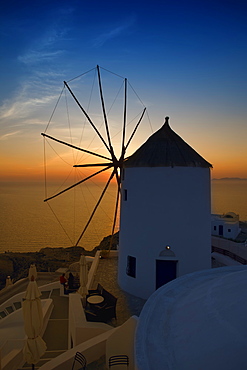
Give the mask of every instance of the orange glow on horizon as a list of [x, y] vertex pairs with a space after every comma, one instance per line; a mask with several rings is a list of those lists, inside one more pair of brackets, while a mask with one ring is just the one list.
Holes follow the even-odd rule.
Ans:
[[[44, 182], [44, 164], [42, 158], [42, 149], [35, 156], [30, 155], [30, 151], [24, 155], [19, 156], [17, 151], [10, 155], [1, 155], [1, 167], [0, 180], [5, 182], [10, 181], [35, 181]], [[232, 177], [247, 178], [247, 157], [242, 153], [232, 153], [232, 150], [223, 152], [218, 150], [214, 153], [210, 151], [210, 156], [204, 155], [207, 160], [212, 163], [213, 167], [211, 171], [211, 178], [217, 178]], [[47, 161], [46, 169], [47, 181], [56, 182], [63, 182], [68, 178], [71, 183], [74, 183], [79, 181], [93, 173], [100, 171], [104, 167], [80, 168], [73, 168], [73, 160], [65, 163], [59, 159], [53, 158]], [[97, 183], [106, 183], [110, 176], [112, 170], [111, 168], [97, 175], [92, 178], [92, 181]], [[100, 162], [96, 159], [95, 163]], [[111, 182], [115, 182], [114, 178]]]
[[[22, 163], [13, 163], [5, 161], [2, 161], [3, 165], [2, 165], [0, 177], [0, 181], [5, 182], [30, 181], [43, 182], [45, 178], [44, 174], [44, 170], [42, 167], [28, 166]], [[236, 163], [234, 159], [233, 163], [222, 163], [215, 161], [211, 170], [211, 178], [222, 178], [226, 177], [241, 178], [247, 178], [247, 162], [245, 167], [242, 163]], [[63, 182], [68, 176], [68, 171], [62, 170], [55, 166], [53, 169], [50, 168], [47, 174], [47, 181], [54, 182]], [[109, 179], [111, 172], [111, 168], [102, 173], [92, 177], [92, 181], [97, 183], [106, 183]], [[71, 174], [70, 179], [71, 183], [79, 181], [93, 173], [98, 171], [99, 169], [94, 168], [91, 170], [87, 170], [82, 173], [77, 174], [76, 177]], [[111, 182], [114, 183], [116, 182], [115, 177], [114, 177]]]

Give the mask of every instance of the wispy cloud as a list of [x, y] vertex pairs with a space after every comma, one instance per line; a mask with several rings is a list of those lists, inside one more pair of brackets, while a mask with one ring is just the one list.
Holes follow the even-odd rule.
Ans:
[[49, 84], [45, 78], [45, 81], [33, 75], [22, 87], [12, 98], [4, 101], [0, 107], [0, 118], [1, 122], [0, 133], [0, 141], [16, 138], [14, 137], [38, 137], [39, 133], [44, 129], [40, 128], [47, 125], [48, 116], [51, 112], [61, 90], [61, 86], [58, 87], [55, 82]]
[[6, 140], [10, 137], [16, 136], [16, 135], [20, 133], [20, 131], [13, 131], [15, 132], [8, 133], [0, 136], [0, 140]]
[[33, 98], [26, 96], [28, 95], [20, 94], [19, 95], [15, 97], [14, 102], [13, 100], [9, 101], [5, 101], [3, 105], [0, 108], [0, 119], [7, 119], [11, 118], [13, 120], [19, 120], [27, 117], [31, 114], [30, 113], [37, 109], [39, 106], [43, 106], [48, 104], [49, 102], [54, 100], [57, 96], [51, 95], [40, 97]]
[[50, 51], [43, 51], [31, 50], [29, 51], [23, 55], [18, 56], [18, 60], [23, 63], [28, 65], [31, 64], [41, 63], [41, 62], [54, 60], [54, 59], [63, 54], [63, 50]]
[[95, 38], [93, 42], [93, 46], [96, 47], [100, 47], [110, 40], [115, 38], [123, 34], [129, 29], [131, 28], [131, 27], [135, 22], [135, 18], [136, 17], [132, 16], [128, 18], [121, 24], [102, 34]]
[[[61, 46], [62, 43], [67, 40], [67, 36], [70, 30], [70, 28], [63, 25], [64, 15], [62, 17], [58, 17], [55, 22], [54, 22], [43, 30], [42, 34], [34, 40], [32, 44], [22, 54], [18, 56], [18, 60], [24, 64], [29, 65], [37, 63], [48, 62], [53, 60], [62, 55], [65, 51]], [[69, 15], [74, 10], [70, 9], [65, 15]]]

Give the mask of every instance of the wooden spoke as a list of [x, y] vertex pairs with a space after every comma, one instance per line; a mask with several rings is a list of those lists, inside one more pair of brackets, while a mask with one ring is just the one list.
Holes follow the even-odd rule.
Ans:
[[100, 92], [101, 102], [103, 113], [105, 125], [106, 132], [110, 149], [110, 152], [112, 156], [112, 159], [115, 158], [114, 152], [113, 149], [111, 142], [110, 134], [109, 129], [107, 118], [104, 101], [103, 94], [102, 86], [101, 81], [100, 70], [98, 65], [97, 64], [98, 79]]
[[100, 173], [104, 171], [105, 171], [111, 167], [113, 167], [111, 166], [113, 165], [109, 166], [91, 175], [76, 183], [67, 188], [56, 194], [44, 200], [44, 202], [46, 202], [64, 193], [80, 184], [95, 176]]
[[106, 166], [110, 167], [108, 166], [112, 167], [113, 166], [112, 162], [107, 162], [109, 163], [103, 163], [89, 164], [75, 165], [72, 167], [98, 167], [96, 166], [101, 167]]
[[100, 204], [101, 200], [102, 200], [107, 189], [114, 175], [115, 171], [114, 169], [106, 184], [98, 201], [87, 223], [82, 232], [75, 245], [76, 246], [78, 246], [78, 244], [86, 231], [97, 209]]
[[139, 126], [141, 122], [143, 117], [146, 110], [146, 109], [145, 107], [140, 118], [137, 124], [134, 129], [132, 134], [129, 139], [128, 142], [125, 147], [125, 152], [130, 143], [133, 138], [134, 134], [135, 134], [137, 129]]
[[82, 151], [89, 154], [99, 157], [104, 159], [111, 160], [111, 158], [106, 157], [96, 153], [81, 148], [68, 143], [61, 140], [55, 138], [51, 136], [44, 133], [41, 133], [41, 135], [50, 139], [57, 142], [65, 145], [80, 151]]
[[125, 140], [126, 124], [127, 108], [127, 80], [125, 77], [125, 82], [124, 99], [124, 110], [123, 115], [124, 113], [123, 124], [123, 130], [122, 141], [122, 145], [121, 158], [123, 158], [125, 153]]
[[104, 144], [108, 151], [111, 153], [111, 151], [104, 139], [98, 130], [87, 113], [81, 105], [80, 103], [70, 88], [68, 84], [64, 81], [65, 86], [66, 86], [74, 99], [86, 117], [89, 122], [96, 132], [101, 140]]
[[118, 182], [117, 195], [117, 196], [115, 208], [113, 224], [112, 229], [110, 243], [109, 250], [111, 250], [113, 242], [113, 238], [116, 224], [118, 208], [119, 204], [120, 192], [120, 185]]
[[[128, 102], [127, 93], [128, 87], [128, 83], [127, 79], [117, 75], [119, 77], [124, 81], [124, 89], [122, 99], [122, 134], [120, 134], [120, 156], [117, 158], [114, 151], [110, 128], [106, 102], [104, 98], [102, 79], [101, 73], [102, 69], [98, 64], [95, 70], [98, 73], [94, 75], [94, 79], [98, 77], [98, 87], [100, 100], [99, 103], [101, 109], [101, 113], [103, 117], [104, 132], [101, 134], [99, 130], [94, 123], [92, 119], [77, 98], [69, 85], [70, 81], [64, 81], [64, 89], [67, 88], [69, 92], [88, 122], [107, 150], [106, 156], [97, 153], [86, 149], [84, 149], [43, 133], [41, 135], [46, 138], [67, 146], [71, 148], [91, 155], [99, 158], [89, 159], [90, 163], [74, 164], [74, 166], [72, 167], [91, 168], [93, 173], [74, 184], [68, 187], [54, 195], [49, 197], [44, 200], [46, 202], [64, 193], [95, 176], [111, 168], [111, 174], [100, 195], [97, 199], [94, 207], [75, 245], [77, 246], [81, 240], [89, 226], [104, 196], [113, 177], [115, 177], [117, 184], [117, 191], [113, 213], [113, 222], [111, 226], [111, 236], [109, 250], [112, 248], [114, 234], [116, 226], [121, 193], [121, 173], [123, 169], [123, 165], [127, 149], [131, 142], [143, 118], [146, 111], [146, 107], [138, 114], [139, 118], [130, 136], [127, 134], [128, 114], [127, 110]], [[117, 96], [121, 90], [122, 92], [123, 85], [122, 83]]]

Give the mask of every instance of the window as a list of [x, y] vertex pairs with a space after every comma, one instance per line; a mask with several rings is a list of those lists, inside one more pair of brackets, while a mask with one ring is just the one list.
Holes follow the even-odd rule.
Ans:
[[231, 229], [228, 229], [228, 232], [231, 232]]
[[127, 261], [126, 274], [131, 277], [135, 278], [136, 276], [136, 258], [132, 256], [127, 256]]
[[127, 189], [124, 189], [124, 201], [127, 201]]
[[216, 230], [216, 226], [214, 226], [214, 230]]

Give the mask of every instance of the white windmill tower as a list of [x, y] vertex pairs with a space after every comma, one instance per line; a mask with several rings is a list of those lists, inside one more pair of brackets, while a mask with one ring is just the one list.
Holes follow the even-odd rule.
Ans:
[[120, 229], [118, 279], [121, 288], [131, 294], [146, 299], [160, 286], [179, 276], [199, 270], [211, 268], [210, 189], [210, 170], [211, 164], [204, 159], [170, 128], [167, 117], [162, 128], [155, 133], [131, 156], [125, 160], [123, 167], [121, 190], [122, 192]]

